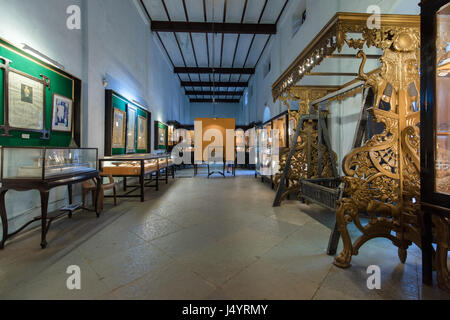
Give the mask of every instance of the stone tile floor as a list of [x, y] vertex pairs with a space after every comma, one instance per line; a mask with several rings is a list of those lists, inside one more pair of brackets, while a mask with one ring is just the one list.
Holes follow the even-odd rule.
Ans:
[[[285, 202], [278, 209], [271, 206], [275, 194], [268, 184], [264, 184], [254, 178], [251, 172], [242, 172], [235, 178], [214, 177], [207, 179], [203, 173], [194, 179], [188, 169], [179, 173], [180, 177], [163, 186], [159, 192], [148, 190], [146, 202], [141, 203], [136, 200], [120, 200], [118, 207], [113, 207], [110, 200], [106, 200], [106, 209], [98, 219], [90, 212], [80, 212], [71, 219], [64, 218], [54, 223], [48, 235], [49, 247], [42, 251], [39, 246], [40, 233], [38, 229], [23, 234], [8, 242], [5, 250], [0, 251], [0, 299], [450, 299], [450, 295], [438, 289], [421, 285], [420, 249], [413, 247], [408, 251], [408, 258], [404, 266], [399, 262], [396, 249], [386, 240], [374, 239], [361, 248], [359, 256], [354, 257], [351, 268], [343, 270], [332, 265], [333, 257], [327, 256], [325, 252], [331, 227], [335, 224], [333, 214], [317, 206], [308, 206], [294, 200]], [[367, 288], [367, 268], [370, 264], [381, 267], [381, 289], [372, 291]], [[66, 270], [72, 264], [81, 268], [81, 290], [68, 290], [66, 286], [68, 275]]]

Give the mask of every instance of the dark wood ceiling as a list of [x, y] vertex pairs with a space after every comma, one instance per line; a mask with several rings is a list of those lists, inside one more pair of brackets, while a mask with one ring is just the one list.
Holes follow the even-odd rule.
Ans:
[[143, 9], [151, 23], [151, 29], [157, 36], [173, 68], [186, 92], [191, 102], [225, 102], [235, 103], [239, 101], [250, 78], [254, 74], [255, 70], [268, 43], [277, 30], [277, 24], [289, 0], [139, 0]]

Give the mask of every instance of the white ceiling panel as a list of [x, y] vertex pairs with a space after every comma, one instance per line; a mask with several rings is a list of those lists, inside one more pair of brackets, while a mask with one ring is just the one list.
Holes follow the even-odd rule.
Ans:
[[265, 10], [261, 20], [261, 23], [266, 24], [274, 24], [277, 20], [280, 13], [286, 1], [287, 0], [268, 0], [268, 2]]
[[208, 67], [207, 44], [206, 46], [206, 35], [202, 33], [193, 33], [192, 35], [194, 46], [195, 52], [197, 56], [199, 67]]
[[173, 21], [186, 21], [182, 0], [164, 0], [164, 2], [166, 6], [169, 13], [170, 19]]
[[238, 35], [234, 34], [225, 34], [224, 37], [223, 55], [222, 58], [222, 67], [231, 67], [235, 48]]
[[143, 0], [143, 2], [152, 20], [160, 20], [165, 21], [167, 20], [167, 16], [166, 14], [161, 0]]
[[244, 67], [255, 67], [255, 66], [257, 62], [266, 43], [269, 36], [267, 35], [256, 35], [246, 64]]
[[206, 2], [206, 7], [207, 21], [210, 22], [223, 22], [224, 4], [224, 0], [205, 0]]
[[235, 61], [235, 67], [243, 67], [244, 61], [246, 57], [253, 35], [244, 34], [242, 35], [241, 35], [239, 43]]
[[221, 34], [208, 34], [209, 44], [210, 65], [212, 68], [212, 66], [219, 67], [220, 63], [221, 42], [222, 37]]
[[177, 37], [186, 62], [187, 66], [196, 66], [196, 63], [194, 54], [189, 33], [176, 33]]
[[189, 19], [189, 21], [194, 22], [204, 22], [204, 18], [203, 1], [201, 0], [185, 0]]
[[179, 74], [179, 78], [180, 77], [182, 81], [190, 81], [188, 74]]
[[210, 81], [210, 75], [208, 74], [201, 74], [200, 77], [202, 82]]
[[159, 34], [166, 48], [169, 53], [170, 57], [172, 60], [175, 66], [184, 66], [184, 64], [174, 36], [173, 33], [165, 33], [161, 32]]
[[[248, 5], [244, 21], [244, 23], [258, 23], [258, 20], [260, 16], [266, 0], [248, 0]], [[280, 2], [283, 0], [275, 0]], [[267, 6], [266, 8], [265, 12], [267, 10]]]
[[245, 3], [245, 0], [228, 0], [227, 3], [227, 9], [226, 22], [229, 23], [240, 23], [241, 21]]

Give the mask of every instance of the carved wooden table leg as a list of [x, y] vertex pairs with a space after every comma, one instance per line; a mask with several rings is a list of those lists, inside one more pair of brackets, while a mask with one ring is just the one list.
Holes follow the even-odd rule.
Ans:
[[96, 189], [96, 193], [95, 210], [97, 218], [100, 217], [100, 208], [99, 204], [100, 196], [102, 185], [102, 178], [99, 176], [95, 178], [97, 187]]
[[4, 188], [0, 189], [0, 214], [2, 223], [2, 227], [3, 231], [2, 240], [0, 244], [0, 249], [4, 249], [4, 245], [7, 239], [8, 235], [8, 223], [5, 205], [5, 196], [8, 190], [9, 189], [2, 189]]
[[[70, 183], [68, 186], [69, 205], [72, 205], [73, 203], [73, 191], [72, 186]], [[68, 215], [69, 219], [72, 218], [72, 212], [70, 211]]]
[[42, 249], [46, 248], [47, 245], [46, 236], [48, 230], [47, 225], [47, 221], [48, 203], [50, 190], [40, 190], [41, 204], [41, 247]]
[[435, 261], [436, 269], [438, 286], [445, 291], [450, 292], [450, 276], [448, 270], [447, 263], [447, 259], [449, 247], [449, 226], [447, 220], [443, 217], [433, 215], [432, 219], [436, 230], [436, 241], [437, 243]]
[[433, 280], [432, 279], [432, 250], [433, 252], [432, 243], [432, 231], [431, 212], [424, 210], [423, 215], [423, 227], [421, 231], [422, 243], [422, 282], [427, 285], [432, 285]]

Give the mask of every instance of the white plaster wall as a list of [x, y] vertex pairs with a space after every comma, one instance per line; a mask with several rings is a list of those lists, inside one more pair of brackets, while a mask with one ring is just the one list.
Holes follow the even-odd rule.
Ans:
[[84, 96], [87, 100], [88, 114], [85, 130], [85, 142], [88, 146], [99, 147], [99, 154], [103, 155], [104, 137], [104, 98], [103, 77], [107, 80], [108, 84], [107, 88], [114, 90], [131, 100], [135, 100], [148, 107], [152, 115], [152, 120], [167, 121], [184, 119], [188, 102], [173, 71], [164, 58], [156, 42], [156, 35], [150, 34], [150, 26], [144, 22], [132, 1], [116, 0], [85, 0], [88, 32], [86, 41], [87, 49], [87, 60], [84, 64], [88, 94]]
[[[149, 25], [145, 23], [132, 0], [1, 0], [0, 19], [0, 37], [16, 44], [25, 43], [64, 65], [66, 71], [82, 79], [83, 83], [83, 147], [99, 147], [99, 155], [103, 156], [104, 140], [104, 127], [105, 91], [102, 80], [106, 78], [109, 89], [114, 89], [128, 98], [147, 106], [152, 113], [152, 119], [166, 122], [170, 120], [185, 122], [189, 103], [180, 86], [179, 81], [150, 31]], [[17, 193], [9, 190], [6, 200], [8, 216], [10, 220], [10, 232], [40, 211], [40, 199], [37, 191]], [[82, 30], [69, 30], [66, 26], [67, 15], [66, 10], [68, 5], [80, 5], [82, 16]], [[67, 188], [58, 188], [51, 191], [49, 210], [54, 210], [67, 202]]]
[[60, 63], [64, 66], [66, 71], [80, 78], [82, 74], [82, 32], [79, 30], [69, 30], [66, 26], [67, 15], [66, 10], [69, 5], [80, 5], [82, 0], [1, 0], [0, 6], [0, 37], [19, 46], [24, 43], [36, 49]]
[[214, 105], [209, 103], [190, 103], [189, 116], [187, 124], [194, 124], [195, 118], [214, 118], [212, 117], [221, 118], [236, 118], [236, 125], [242, 125], [247, 124], [243, 118], [243, 108], [241, 104], [222, 103], [218, 103]]

